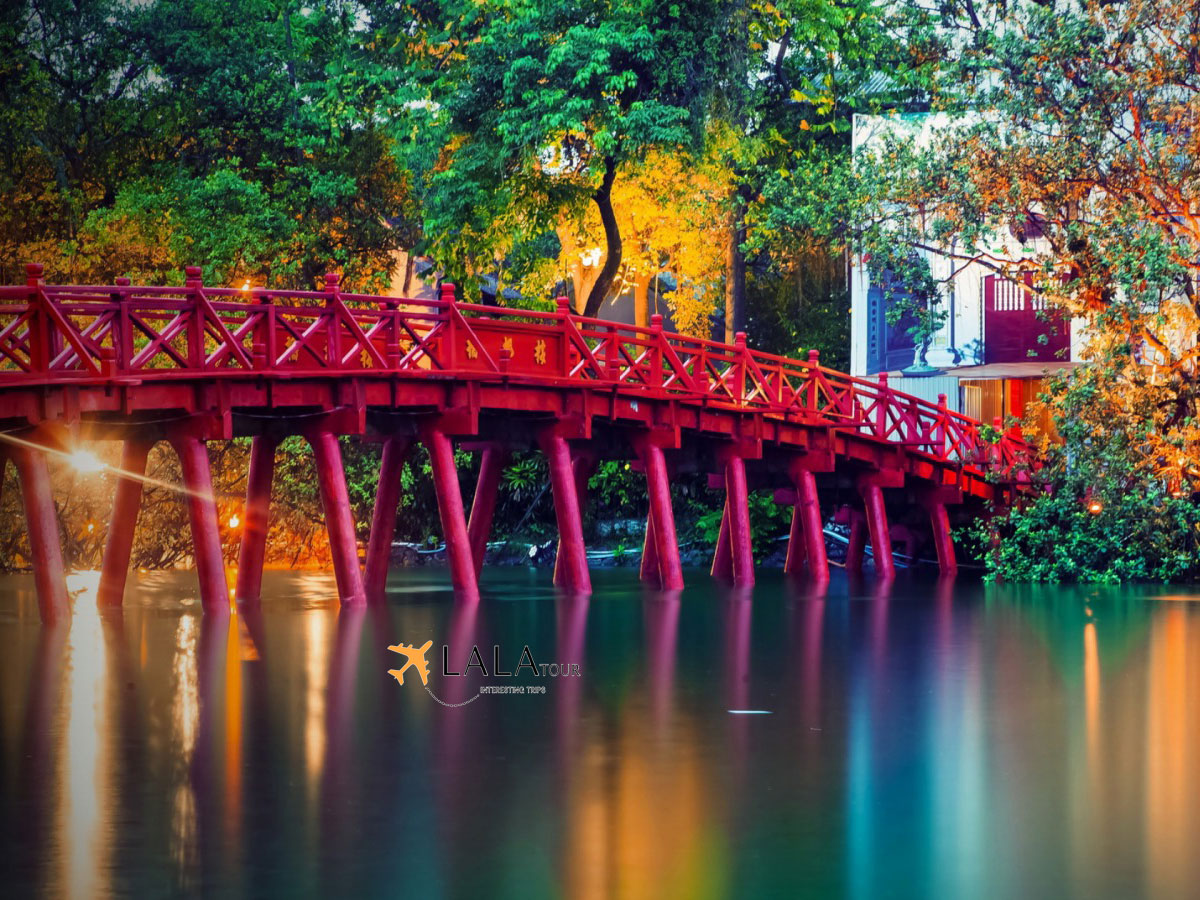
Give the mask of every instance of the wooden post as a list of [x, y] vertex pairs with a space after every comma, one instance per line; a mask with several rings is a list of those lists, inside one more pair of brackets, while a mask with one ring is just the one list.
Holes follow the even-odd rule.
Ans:
[[889, 529], [882, 490], [879, 484], [868, 481], [860, 485], [860, 490], [864, 503], [867, 524], [870, 535], [874, 559], [875, 571], [880, 578], [887, 580], [894, 578], [895, 572]]
[[663, 450], [648, 436], [643, 435], [636, 438], [636, 447], [642, 459], [646, 471], [651, 512], [653, 519], [658, 567], [661, 577], [661, 589], [667, 591], [682, 590], [683, 584], [678, 542], [671, 503], [669, 475]]
[[410, 437], [392, 435], [384, 442], [377, 488], [365, 564], [364, 587], [368, 602], [379, 602], [384, 598], [392, 544], [394, 538], [397, 509], [402, 487], [401, 480], [403, 466], [411, 444]]
[[710, 572], [713, 577], [725, 581], [732, 581], [734, 576], [730, 530], [728, 495], [724, 502], [717, 542], [715, 548]]
[[31, 559], [41, 619], [43, 623], [50, 624], [69, 617], [69, 610], [60, 537], [45, 453], [25, 446], [16, 446], [10, 451], [19, 479], [31, 553]]
[[846, 570], [851, 573], [861, 574], [863, 570], [864, 555], [867, 536], [867, 527], [862, 511], [855, 509], [850, 510], [850, 523], [851, 527], [845, 563]]
[[422, 439], [428, 449], [433, 470], [434, 483], [452, 582], [457, 598], [466, 602], [475, 602], [479, 599], [478, 582], [468, 534], [452, 444], [448, 435], [440, 427], [430, 426], [423, 430]]
[[940, 572], [944, 576], [953, 576], [958, 572], [955, 550], [947, 508], [943, 502], [930, 502], [928, 508]]
[[543, 431], [539, 437], [539, 443], [549, 465], [554, 503], [559, 531], [559, 557], [562, 563], [556, 562], [555, 583], [566, 591], [577, 593], [591, 593], [591, 585], [582, 530], [582, 517], [570, 449], [564, 437], [551, 426]]
[[725, 478], [730, 544], [733, 567], [733, 584], [745, 587], [753, 586], [755, 579], [748, 502], [748, 494], [744, 461], [740, 456], [730, 455], [725, 463]]
[[[819, 497], [814, 473], [808, 469], [795, 469], [793, 475], [798, 497], [798, 510], [803, 521], [804, 545], [810, 577], [816, 582], [826, 584], [830, 579], [824, 533], [824, 523], [820, 512]], [[849, 569], [849, 558], [846, 565]]]
[[314, 452], [319, 488], [323, 506], [340, 601], [344, 605], [364, 604], [366, 597], [361, 570], [359, 566], [355, 528], [345, 477], [344, 467], [337, 436], [331, 430], [321, 429], [309, 433], [306, 437]]
[[793, 507], [787, 551], [784, 567], [785, 574], [796, 575], [803, 570], [807, 557], [807, 552], [804, 539], [803, 512], [798, 498]]
[[641, 581], [654, 587], [661, 588], [662, 582], [659, 566], [653, 516], [652, 511], [648, 511], [644, 536], [643, 547], [639, 575]]
[[235, 590], [236, 603], [256, 607], [260, 602], [262, 576], [269, 525], [269, 511], [277, 443], [273, 437], [259, 435], [252, 439], [243, 522]]
[[481, 572], [486, 552], [487, 542], [491, 529], [501, 476], [509, 457], [508, 451], [499, 444], [494, 443], [487, 446], [481, 453], [480, 468], [468, 523], [468, 536], [477, 578]]
[[101, 568], [96, 604], [102, 607], [116, 607], [122, 604], [143, 489], [143, 479], [152, 442], [130, 438], [124, 441], [121, 464], [121, 471], [116, 484], [113, 507]]
[[212, 485], [210, 464], [205, 441], [191, 434], [182, 433], [171, 437], [170, 441], [180, 460], [193, 539], [194, 559], [198, 577], [201, 602], [206, 615], [228, 615], [230, 604], [219, 532], [217, 512]]

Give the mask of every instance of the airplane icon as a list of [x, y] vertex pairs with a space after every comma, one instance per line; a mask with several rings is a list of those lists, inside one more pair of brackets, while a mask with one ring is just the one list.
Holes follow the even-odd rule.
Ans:
[[428, 673], [428, 664], [425, 658], [425, 654], [432, 645], [432, 641], [428, 640], [419, 649], [407, 644], [389, 645], [388, 650], [398, 653], [406, 657], [406, 661], [400, 669], [391, 669], [387, 672], [398, 680], [399, 684], [404, 685], [404, 673], [411, 667], [415, 666], [416, 670], [422, 681], [423, 685], [427, 685]]

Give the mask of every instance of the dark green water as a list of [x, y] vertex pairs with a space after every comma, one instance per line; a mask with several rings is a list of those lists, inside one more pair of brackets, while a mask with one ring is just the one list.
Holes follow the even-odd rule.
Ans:
[[[676, 600], [644, 592], [628, 571], [599, 572], [590, 602], [557, 598], [545, 575], [498, 569], [485, 574], [486, 600], [473, 611], [455, 608], [439, 571], [393, 573], [391, 601], [378, 611], [337, 612], [330, 576], [268, 572], [263, 613], [222, 623], [198, 615], [187, 575], [140, 576], [122, 614], [100, 616], [92, 604], [95, 575], [76, 575], [76, 614], [68, 628], [40, 627], [28, 577], [0, 580], [0, 875], [3, 895], [160, 896], [179, 893], [236, 896], [583, 897], [1184, 897], [1200, 890], [1200, 597], [1162, 590], [991, 589], [899, 583], [887, 596], [835, 581], [822, 600], [765, 573], [752, 596], [738, 596], [688, 572], [690, 588]], [[475, 644], [490, 671], [498, 643], [502, 668], [513, 670], [526, 644], [537, 662], [579, 665], [580, 677], [442, 677], [442, 644], [459, 672]], [[386, 672], [404, 662], [387, 644], [431, 642], [429, 688], [455, 709], [438, 705], [411, 668], [402, 686]], [[545, 694], [478, 695], [479, 684], [544, 685]]]

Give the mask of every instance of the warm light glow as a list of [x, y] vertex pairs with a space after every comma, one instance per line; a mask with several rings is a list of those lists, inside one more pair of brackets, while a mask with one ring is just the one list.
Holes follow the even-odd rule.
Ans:
[[86, 529], [89, 534], [94, 533], [95, 527], [94, 523], [88, 521]]
[[1094, 500], [1088, 504], [1088, 511], [1093, 514], [1098, 514], [1102, 511], [1103, 507], [1100, 501]]
[[249, 280], [246, 280], [242, 286], [241, 291], [251, 291], [251, 284]]
[[67, 458], [71, 466], [79, 473], [92, 474], [104, 471], [108, 466], [89, 450], [79, 449], [70, 453]]
[[240, 517], [236, 514], [231, 515], [228, 521], [228, 524], [231, 529], [235, 529], [239, 527], [241, 523]]

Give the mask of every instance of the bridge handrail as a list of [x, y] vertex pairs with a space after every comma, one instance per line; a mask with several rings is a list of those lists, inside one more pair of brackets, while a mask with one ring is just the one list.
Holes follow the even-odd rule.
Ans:
[[[202, 285], [198, 270], [189, 268], [183, 286], [47, 285], [40, 281], [40, 267], [31, 267], [27, 285], [0, 286], [0, 388], [39, 378], [52, 382], [148, 374], [163, 378], [278, 371], [431, 376], [534, 378], [555, 383], [599, 383], [664, 393], [722, 408], [752, 410], [860, 433], [963, 465], [1012, 471], [1033, 459], [1027, 444], [1011, 432], [986, 441], [976, 420], [948, 408], [944, 397], [936, 404], [891, 388], [885, 372], [874, 381], [821, 366], [815, 350], [802, 361], [751, 349], [740, 333], [733, 344], [663, 331], [659, 315], [648, 328], [575, 315], [563, 297], [555, 310], [514, 309], [456, 301], [450, 284], [435, 298], [399, 298], [340, 292], [338, 276], [326, 276], [326, 291], [227, 288]], [[535, 363], [516, 362], [514, 341], [519, 338]]]

